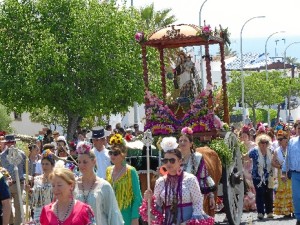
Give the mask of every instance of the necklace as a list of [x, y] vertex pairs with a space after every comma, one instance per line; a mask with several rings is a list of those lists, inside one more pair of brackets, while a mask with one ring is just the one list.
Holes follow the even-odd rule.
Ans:
[[96, 178], [95, 177], [94, 181], [90, 187], [87, 195], [84, 194], [85, 190], [84, 189], [83, 179], [82, 182], [82, 189], [83, 195], [84, 203], [87, 203], [88, 197], [93, 187], [96, 182]]
[[[113, 176], [113, 170], [112, 173], [112, 187], [115, 188], [114, 185], [115, 187], [115, 183], [117, 180], [121, 175], [126, 167], [126, 165], [124, 166], [123, 167], [119, 172], [117, 175], [118, 176]], [[115, 170], [115, 167], [114, 168]]]
[[45, 173], [43, 176], [43, 180], [46, 185], [48, 182], [48, 177], [45, 176]]
[[73, 199], [72, 199], [68, 207], [64, 216], [62, 220], [60, 220], [59, 216], [58, 203], [56, 200], [56, 212], [58, 221], [58, 225], [62, 225], [66, 219], [72, 208], [74, 201]]
[[[123, 172], [126, 167], [126, 165], [122, 167], [122, 168], [117, 175], [118, 176], [112, 176], [112, 180], [115, 181], [118, 179]], [[115, 167], [114, 168], [115, 170]]]

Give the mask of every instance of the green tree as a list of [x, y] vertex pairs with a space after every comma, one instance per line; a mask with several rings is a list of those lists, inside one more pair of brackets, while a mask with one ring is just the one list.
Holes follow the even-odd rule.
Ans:
[[[172, 24], [177, 21], [175, 15], [171, 15], [171, 8], [164, 9], [159, 11], [155, 11], [154, 3], [147, 6], [143, 7], [142, 6], [139, 10], [140, 15], [143, 22], [143, 30], [150, 34], [156, 30]], [[149, 68], [149, 82], [150, 88], [153, 92], [158, 94], [158, 96], [162, 97], [161, 82], [161, 76], [160, 72], [159, 61], [155, 60], [148, 60]], [[166, 69], [166, 73], [172, 72], [172, 64], [175, 60], [178, 49], [164, 49], [164, 54]], [[149, 47], [147, 56], [150, 55], [159, 60], [159, 55], [157, 50], [151, 51]], [[173, 81], [167, 79], [167, 83], [168, 89], [171, 93], [174, 89], [173, 85]]]
[[175, 16], [173, 15], [169, 15], [172, 9], [171, 8], [165, 9], [159, 11], [155, 11], [154, 7], [154, 3], [150, 4], [150, 5], [140, 8], [141, 17], [144, 22], [144, 27], [146, 30], [151, 31], [164, 27], [173, 23], [177, 20]]
[[11, 132], [12, 130], [11, 126], [12, 120], [7, 109], [4, 105], [0, 104], [0, 131]]
[[[253, 119], [254, 124], [256, 124], [256, 108], [281, 103], [284, 99], [284, 93], [280, 90], [284, 89], [284, 84], [280, 83], [285, 79], [281, 77], [282, 73], [275, 71], [268, 72], [269, 80], [266, 80], [266, 72], [249, 72], [249, 71], [245, 73], [244, 82], [244, 100], [247, 105], [252, 111]], [[241, 72], [233, 71], [230, 76], [231, 81], [228, 85], [229, 100], [232, 106], [236, 102], [241, 100]]]
[[139, 57], [141, 50], [139, 45], [134, 42], [134, 35], [136, 30], [141, 28], [141, 20], [139, 15], [124, 7], [117, 7], [113, 2], [100, 4], [97, 0], [26, 0], [20, 1], [6, 0], [1, 3], [0, 14], [0, 80], [0, 97], [8, 108], [20, 111], [38, 112], [42, 108], [47, 106], [50, 112], [67, 116], [67, 130], [68, 140], [72, 137], [76, 127], [85, 116], [98, 116], [127, 111], [134, 101], [142, 103], [144, 87], [143, 85], [141, 61]]

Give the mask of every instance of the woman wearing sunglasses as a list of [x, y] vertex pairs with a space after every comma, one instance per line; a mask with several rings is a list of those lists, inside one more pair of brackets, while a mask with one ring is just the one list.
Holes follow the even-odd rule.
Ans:
[[78, 166], [80, 171], [82, 175], [78, 179], [75, 187], [76, 199], [77, 199], [91, 206], [91, 207], [95, 214], [96, 224], [107, 225], [120, 225], [124, 224], [122, 216], [118, 207], [115, 195], [113, 190], [110, 184], [105, 180], [96, 176], [95, 170], [96, 162], [96, 156], [89, 143], [85, 141], [80, 141], [77, 145], [76, 150], [78, 154]]
[[147, 200], [152, 200], [151, 209], [153, 223], [158, 224], [172, 225], [186, 224], [193, 224], [197, 225], [204, 224], [210, 225], [214, 224], [214, 218], [210, 217], [204, 213], [202, 206], [203, 204], [203, 196], [201, 193], [199, 184], [197, 178], [192, 174], [182, 171], [181, 167], [182, 161], [182, 154], [178, 148], [178, 144], [175, 137], [164, 137], [161, 143], [161, 146], [164, 151], [164, 158], [161, 160], [168, 173], [157, 180], [155, 185], [154, 192], [150, 190], [146, 190], [144, 194], [144, 200], [141, 208], [140, 209], [140, 213], [144, 221], [147, 221]]
[[124, 219], [125, 225], [139, 225], [139, 208], [141, 204], [142, 198], [141, 194], [139, 177], [135, 168], [131, 166], [126, 164], [125, 158], [127, 153], [127, 149], [124, 140], [120, 134], [114, 134], [110, 139], [111, 150], [108, 152], [110, 157], [111, 161], [114, 165], [107, 168], [106, 173], [106, 177], [107, 181], [111, 184], [115, 193], [119, 208]]
[[203, 157], [201, 153], [195, 152], [193, 144], [193, 130], [188, 127], [184, 127], [181, 131], [181, 135], [179, 138], [179, 148], [182, 154], [183, 158], [182, 164], [183, 166], [183, 170], [190, 173], [194, 174], [197, 178], [199, 183], [201, 192], [204, 196], [203, 205], [205, 212], [211, 216], [214, 216], [215, 200], [214, 192], [216, 189], [215, 183], [209, 174]]
[[291, 217], [293, 212], [294, 212], [292, 201], [292, 199], [291, 180], [286, 180], [288, 181], [284, 182], [281, 180], [282, 172], [282, 166], [286, 157], [287, 152], [288, 140], [289, 140], [288, 133], [280, 129], [277, 133], [277, 138], [279, 145], [279, 146], [274, 152], [272, 160], [272, 164], [276, 169], [277, 167], [278, 186], [275, 197], [274, 202], [274, 214], [279, 215], [284, 215], [284, 217]]
[[271, 164], [272, 160], [272, 156], [270, 146], [271, 142], [271, 138], [266, 134], [261, 134], [256, 137], [257, 148], [255, 147], [249, 151], [245, 156], [244, 154], [244, 159], [248, 159], [251, 158], [253, 162], [252, 175], [253, 183], [255, 188], [256, 194], [256, 204], [258, 215], [258, 219], [262, 220], [264, 218], [264, 214], [267, 214], [267, 218], [273, 218], [273, 169]]

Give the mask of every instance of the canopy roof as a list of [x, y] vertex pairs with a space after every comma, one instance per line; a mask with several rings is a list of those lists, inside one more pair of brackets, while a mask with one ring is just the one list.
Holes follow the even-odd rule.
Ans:
[[223, 43], [223, 39], [219, 37], [213, 36], [204, 37], [200, 35], [201, 30], [198, 26], [189, 24], [180, 24], [178, 25], [171, 25], [160, 29], [156, 31], [149, 35], [146, 42], [143, 42], [143, 45], [150, 46], [158, 48], [175, 48], [188, 46]]

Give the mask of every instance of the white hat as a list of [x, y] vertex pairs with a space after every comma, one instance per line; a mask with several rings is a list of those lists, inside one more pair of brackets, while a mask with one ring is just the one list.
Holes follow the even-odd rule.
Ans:
[[64, 136], [60, 136], [57, 138], [57, 142], [61, 141], [65, 142], [66, 145], [67, 143], [67, 142]]

